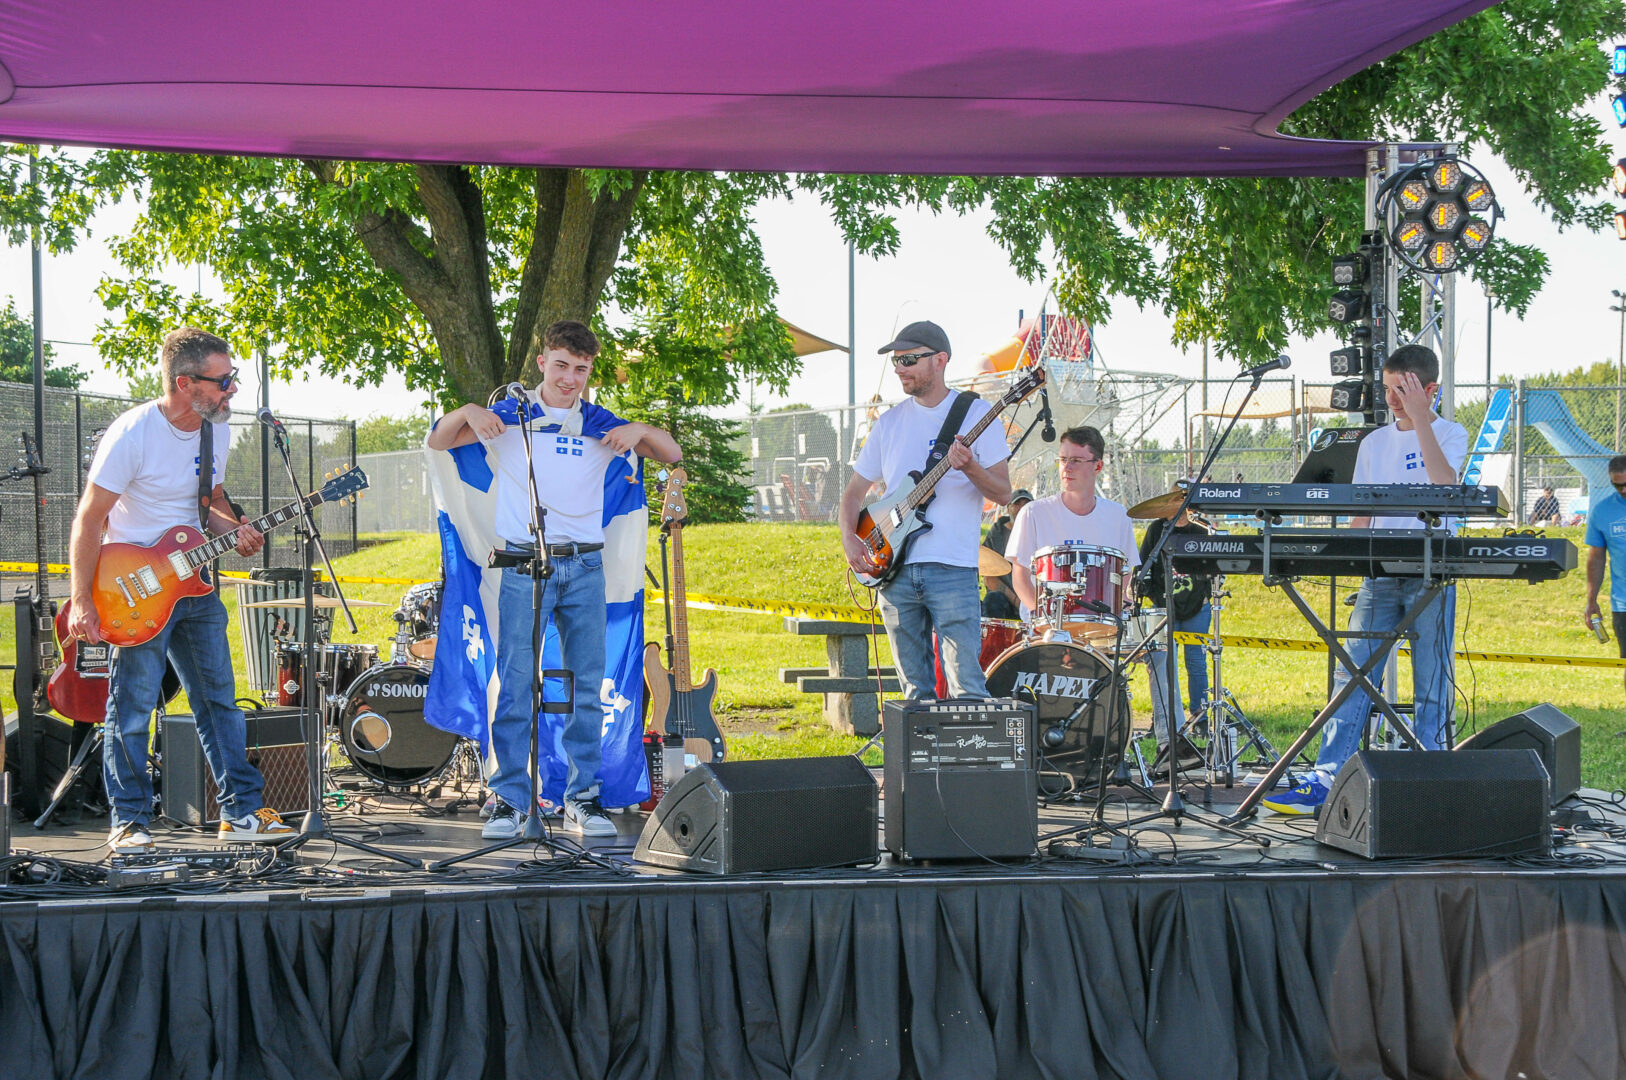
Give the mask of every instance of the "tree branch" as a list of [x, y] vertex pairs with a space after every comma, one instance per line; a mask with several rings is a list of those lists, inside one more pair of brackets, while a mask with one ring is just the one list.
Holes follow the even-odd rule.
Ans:
[[511, 328], [507, 359], [508, 381], [524, 377], [527, 361], [536, 352], [533, 340], [544, 288], [552, 266], [555, 242], [563, 212], [569, 170], [538, 168], [534, 176], [535, 208], [532, 240], [523, 266], [516, 298], [516, 311]]

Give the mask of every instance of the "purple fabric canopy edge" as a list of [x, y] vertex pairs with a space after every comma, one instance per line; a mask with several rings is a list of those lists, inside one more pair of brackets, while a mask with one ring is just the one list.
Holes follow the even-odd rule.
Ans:
[[158, 5], [119, 0], [0, 0], [0, 138], [21, 141], [257, 155], [583, 167], [997, 175], [1360, 175], [1367, 143], [1300, 140], [1276, 133], [1290, 111], [1350, 74], [1485, 8], [1494, 0], [1044, 0], [1017, 5], [981, 0], [913, 4], [852, 0], [709, 0], [601, 0], [592, 4], [506, 0], [454, 4], [446, 0], [286, 0], [278, 5], [181, 0]]

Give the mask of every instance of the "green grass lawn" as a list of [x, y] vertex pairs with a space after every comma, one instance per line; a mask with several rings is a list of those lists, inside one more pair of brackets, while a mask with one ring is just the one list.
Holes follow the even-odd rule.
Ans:
[[[823, 641], [784, 633], [781, 616], [693, 610], [691, 652], [697, 679], [706, 667], [718, 670], [718, 711], [733, 757], [799, 756], [851, 752], [862, 741], [829, 731], [821, 722], [819, 701], [778, 680], [779, 668], [826, 665]], [[818, 604], [853, 605], [834, 526], [799, 525], [692, 526], [684, 532], [689, 591]], [[1459, 662], [1457, 666], [1459, 728], [1464, 734], [1535, 703], [1551, 701], [1583, 725], [1583, 777], [1589, 785], [1605, 788], [1626, 786], [1626, 730], [1621, 672], [1609, 669]], [[1457, 647], [1470, 650], [1573, 655], [1613, 655], [1614, 644], [1600, 645], [1580, 620], [1585, 573], [1578, 570], [1561, 581], [1537, 585], [1478, 581], [1459, 584]], [[1325, 654], [1236, 648], [1225, 651], [1227, 682], [1247, 712], [1277, 746], [1284, 749], [1326, 699]], [[1232, 577], [1225, 616], [1226, 633], [1304, 639], [1314, 636], [1280, 591], [1264, 589], [1258, 578]], [[371, 546], [334, 562], [340, 574], [429, 578], [438, 574], [438, 548], [434, 537], [416, 536]], [[384, 602], [387, 607], [357, 610], [358, 635], [336, 628], [334, 642], [373, 642], [384, 655], [395, 626], [390, 616], [406, 587], [359, 584], [346, 589], [351, 597]], [[663, 616], [658, 602], [646, 607], [646, 633], [652, 641], [663, 636]], [[234, 590], [227, 589], [236, 669], [242, 678], [241, 642], [237, 633]], [[1138, 675], [1132, 682], [1136, 716], [1148, 710], [1146, 679]], [[1327, 587], [1303, 583], [1301, 587], [1316, 609], [1327, 608]], [[12, 651], [13, 629], [7, 619], [0, 622], [0, 649]], [[657, 549], [652, 531], [649, 564], [659, 577]], [[892, 663], [884, 638], [879, 639], [879, 665]], [[1340, 581], [1340, 595], [1353, 591], [1356, 580]], [[1555, 530], [1581, 544], [1579, 530]], [[1409, 670], [1403, 663], [1401, 687], [1409, 687]]]

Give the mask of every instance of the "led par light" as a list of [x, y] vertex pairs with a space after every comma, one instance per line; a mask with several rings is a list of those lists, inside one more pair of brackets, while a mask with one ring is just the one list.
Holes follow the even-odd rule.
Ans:
[[1350, 380], [1333, 385], [1330, 394], [1330, 405], [1333, 410], [1347, 412], [1364, 412], [1370, 401], [1370, 383], [1363, 380]]
[[1611, 68], [1612, 73], [1616, 75], [1626, 75], [1626, 45], [1618, 45], [1614, 47]]
[[1424, 274], [1450, 273], [1473, 261], [1490, 244], [1501, 211], [1491, 186], [1479, 172], [1452, 155], [1418, 162], [1393, 176], [1379, 193], [1377, 211], [1386, 218], [1399, 210], [1400, 218], [1388, 235], [1389, 244], [1407, 266]]
[[1613, 170], [1611, 182], [1613, 189], [1616, 195], [1626, 196], [1626, 157], [1617, 160]]
[[1619, 126], [1626, 127], [1626, 96], [1620, 95], [1616, 95], [1611, 100], [1611, 107], [1615, 118]]
[[1366, 283], [1368, 275], [1368, 258], [1363, 254], [1355, 253], [1332, 258], [1332, 283], [1342, 289], [1359, 288]]
[[1459, 251], [1455, 242], [1442, 238], [1431, 241], [1425, 254], [1425, 263], [1431, 270], [1443, 273], [1455, 270], [1459, 262]]
[[1614, 214], [1614, 221], [1618, 239], [1626, 240], [1626, 211], [1621, 211]]
[[1368, 307], [1368, 296], [1360, 291], [1346, 290], [1335, 293], [1331, 298], [1329, 304], [1329, 314], [1333, 321], [1340, 323], [1354, 322], [1364, 317]]
[[1360, 346], [1349, 346], [1330, 352], [1330, 375], [1337, 377], [1360, 377], [1369, 373], [1369, 350]]

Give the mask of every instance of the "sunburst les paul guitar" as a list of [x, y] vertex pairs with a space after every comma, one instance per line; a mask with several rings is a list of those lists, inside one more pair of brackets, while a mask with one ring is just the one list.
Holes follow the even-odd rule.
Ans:
[[[924, 512], [934, 495], [936, 486], [950, 468], [946, 455], [926, 472], [914, 471], [908, 475], [916, 482], [912, 488], [888, 493], [860, 509], [853, 532], [865, 546], [871, 570], [855, 574], [866, 586], [877, 587], [887, 583], [899, 572], [907, 548], [914, 538], [932, 528]], [[962, 438], [968, 446], [974, 443], [1005, 409], [1023, 400], [1041, 387], [1046, 379], [1044, 369], [1035, 367], [1011, 385], [992, 409], [979, 420]]]
[[[99, 615], [103, 640], [117, 647], [134, 646], [152, 640], [167, 623], [181, 598], [206, 594], [213, 588], [211, 562], [236, 548], [238, 528], [211, 538], [197, 527], [176, 526], [150, 545], [110, 543], [101, 548], [92, 588], [93, 601]], [[264, 533], [300, 516], [300, 504], [313, 508], [325, 502], [339, 502], [363, 490], [369, 481], [359, 468], [351, 467], [328, 480], [319, 491], [304, 496], [246, 524]]]
[[691, 676], [682, 531], [688, 513], [683, 491], [686, 475], [682, 469], [674, 469], [667, 480], [661, 511], [661, 527], [670, 536], [672, 568], [670, 598], [673, 619], [671, 669], [662, 666], [659, 644], [652, 642], [645, 646], [644, 670], [650, 694], [650, 730], [683, 736], [685, 754], [693, 754], [699, 762], [721, 762], [727, 747], [711, 710], [718, 678], [714, 669], [708, 669], [697, 686]]

